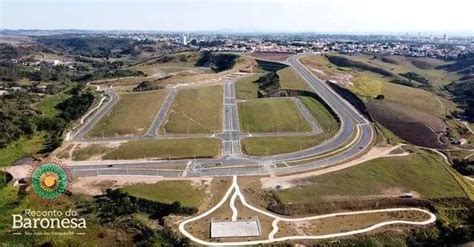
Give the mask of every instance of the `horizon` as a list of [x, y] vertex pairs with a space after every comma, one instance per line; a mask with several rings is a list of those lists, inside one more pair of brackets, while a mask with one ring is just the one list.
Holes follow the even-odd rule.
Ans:
[[373, 34], [390, 35], [407, 33], [429, 35], [447, 34], [467, 36], [474, 34], [474, 17], [468, 12], [474, 7], [474, 3], [466, 0], [453, 0], [449, 7], [431, 2], [428, 7], [423, 1], [400, 0], [396, 5], [388, 6], [375, 0], [364, 0], [354, 3], [347, 0], [339, 0], [333, 1], [321, 0], [314, 2], [303, 0], [288, 3], [281, 0], [262, 0], [251, 2], [244, 0], [227, 1], [223, 0], [184, 0], [172, 1], [166, 0], [153, 2], [148, 0], [133, 1], [127, 0], [103, 0], [99, 1], [79, 0], [68, 2], [57, 0], [43, 0], [21, 1], [0, 0], [1, 11], [0, 26], [1, 30], [74, 30], [97, 31], [144, 31], [167, 32], [215, 32], [238, 33], [306, 33], [367, 35]]

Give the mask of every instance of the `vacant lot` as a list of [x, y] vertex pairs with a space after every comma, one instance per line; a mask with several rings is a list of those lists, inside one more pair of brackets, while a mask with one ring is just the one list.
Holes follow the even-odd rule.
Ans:
[[439, 135], [445, 131], [445, 125], [443, 121], [435, 116], [418, 110], [414, 108], [391, 102], [379, 100], [372, 100], [368, 102], [367, 106], [370, 113], [378, 122], [398, 136], [410, 143], [421, 146], [437, 148], [442, 148], [443, 146], [439, 141]]
[[222, 128], [223, 90], [221, 86], [207, 86], [203, 87], [198, 87], [190, 89], [184, 89], [179, 91], [172, 106], [168, 120], [161, 131], [167, 133], [213, 133], [220, 132]]
[[305, 180], [299, 182], [300, 186], [297, 186], [280, 191], [275, 191], [274, 194], [282, 203], [310, 203], [316, 201], [349, 200], [368, 198], [389, 197], [397, 197], [403, 192], [412, 192], [422, 198], [465, 197], [465, 193], [455, 179], [441, 163], [426, 152], [418, 151], [407, 156], [380, 158], [340, 171], [315, 177]]
[[285, 98], [266, 98], [268, 99], [251, 100], [238, 103], [239, 114], [241, 129], [243, 131], [252, 133], [259, 132], [304, 132], [311, 131], [311, 128], [305, 119], [301, 114], [291, 99]]
[[302, 78], [297, 74], [295, 72], [291, 67], [287, 67], [287, 68], [279, 70], [277, 73], [280, 79], [280, 83], [281, 89], [292, 89], [303, 90], [312, 91], [311, 89], [304, 79]]
[[99, 159], [104, 155], [109, 152], [113, 151], [113, 148], [104, 145], [98, 144], [93, 144], [83, 147], [76, 147], [72, 153], [72, 159], [76, 161], [81, 161], [93, 159]]
[[371, 226], [381, 222], [399, 220], [417, 221], [420, 222], [429, 219], [429, 215], [425, 213], [417, 211], [399, 211], [397, 212], [381, 212], [364, 214], [354, 215], [339, 215], [339, 216], [306, 221], [286, 222], [281, 221], [278, 224], [280, 230], [276, 235], [277, 237], [292, 236], [298, 235], [302, 232], [312, 235], [319, 235], [343, 232], [351, 231]]
[[129, 135], [143, 135], [147, 131], [160, 108], [163, 101], [168, 91], [166, 90], [156, 90], [152, 91], [137, 93], [127, 93], [120, 95], [120, 99], [110, 112], [101, 119], [91, 131], [88, 135], [90, 137], [105, 137]]
[[196, 186], [192, 184], [188, 181], [162, 181], [155, 184], [143, 184], [131, 185], [123, 187], [121, 190], [133, 196], [150, 200], [164, 203], [168, 203], [179, 202], [181, 205], [189, 207], [199, 208], [204, 199], [205, 193], [203, 189]]
[[339, 124], [337, 121], [321, 102], [309, 97], [300, 97], [305, 105], [313, 115], [318, 122], [323, 131], [321, 134], [313, 136], [266, 137], [256, 137], [243, 139], [241, 143], [242, 145], [242, 150], [245, 154], [259, 156], [270, 155], [293, 152], [308, 148], [317, 145], [335, 135], [339, 129]]
[[112, 151], [106, 154], [103, 158], [112, 160], [119, 159], [134, 159], [149, 158], [168, 159], [198, 158], [209, 158], [219, 156], [221, 145], [221, 141], [217, 139], [195, 138], [193, 139], [182, 139], [150, 140], [130, 141], [121, 145]]
[[260, 73], [254, 75], [245, 77], [240, 79], [235, 82], [235, 88], [236, 98], [242, 100], [255, 99], [259, 98], [257, 93], [258, 89], [258, 84], [256, 81], [263, 75]]

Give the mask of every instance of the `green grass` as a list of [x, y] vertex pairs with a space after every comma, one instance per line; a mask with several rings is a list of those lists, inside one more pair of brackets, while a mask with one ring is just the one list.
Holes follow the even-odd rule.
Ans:
[[[347, 58], [386, 69], [386, 70], [396, 74], [404, 73], [409, 72], [413, 72], [418, 74], [426, 78], [430, 83], [436, 87], [441, 87], [459, 79], [459, 75], [442, 70], [434, 69], [438, 66], [450, 63], [439, 59], [429, 58], [420, 58], [397, 56], [388, 56], [389, 59], [396, 61], [397, 64], [389, 63], [382, 61], [381, 57], [373, 58], [373, 56], [363, 55], [358, 55], [356, 56], [346, 56]], [[421, 62], [429, 66], [425, 68], [420, 68], [415, 66], [413, 62]]]
[[194, 138], [192, 139], [175, 139], [153, 140], [130, 141], [121, 145], [116, 149], [105, 155], [103, 159], [109, 159], [113, 160], [118, 159], [130, 159], [153, 158], [169, 158], [173, 159], [192, 158], [208, 158], [218, 156], [220, 152], [221, 144], [220, 139]]
[[297, 74], [295, 72], [291, 67], [287, 67], [278, 71], [277, 73], [280, 79], [280, 83], [281, 89], [294, 89], [301, 90], [312, 91], [311, 89], [304, 79], [302, 78]]
[[72, 159], [78, 161], [88, 160], [94, 156], [98, 155], [102, 155], [113, 150], [112, 148], [109, 148], [99, 144], [92, 144], [92, 145], [82, 148], [76, 149], [74, 150], [72, 155]]
[[397, 189], [418, 192], [422, 198], [465, 197], [467, 196], [456, 180], [444, 166], [436, 159], [426, 152], [419, 151], [408, 156], [400, 157], [391, 157], [375, 159], [356, 166], [340, 171], [310, 178], [304, 185], [294, 187], [280, 191], [275, 191], [275, 196], [284, 203], [306, 203], [330, 200], [334, 197], [348, 199], [356, 199], [362, 196], [377, 196], [382, 195], [391, 189]]
[[256, 137], [246, 138], [241, 141], [242, 148], [242, 152], [248, 155], [259, 156], [273, 155], [278, 154], [294, 152], [314, 146], [326, 140], [319, 135], [316, 136], [296, 136], [274, 137]]
[[[389, 82], [394, 78], [385, 77], [372, 72], [340, 67], [330, 63], [324, 56], [306, 56], [301, 61], [306, 65], [315, 68], [324, 73], [324, 75], [320, 73], [314, 73], [319, 77], [326, 80], [332, 79], [340, 82], [341, 75], [346, 74], [342, 77], [353, 76], [350, 80], [353, 85], [346, 87], [362, 98], [367, 97], [371, 98], [375, 97], [379, 94], [383, 94], [386, 100], [414, 107], [443, 118], [446, 114], [446, 109], [453, 106], [445, 106], [440, 103], [434, 93], [421, 89], [401, 85]], [[401, 65], [395, 65], [383, 62], [378, 58], [374, 60], [372, 56], [348, 56], [350, 60], [361, 61], [373, 65], [381, 67], [395, 74], [411, 71], [424, 75], [411, 62], [412, 58], [405, 58], [397, 56], [390, 56]], [[442, 82], [438, 80], [439, 76], [426, 77], [436, 85], [444, 85], [447, 80], [455, 79], [451, 73], [431, 69], [429, 73], [441, 73], [445, 78]], [[428, 59], [433, 66], [446, 63], [440, 60], [434, 60]]]
[[11, 165], [11, 163], [25, 156], [31, 156], [39, 152], [43, 147], [44, 141], [44, 137], [42, 134], [38, 134], [31, 137], [22, 137], [18, 140], [11, 143], [4, 148], [0, 149], [0, 167], [3, 167]]
[[314, 117], [322, 129], [324, 135], [331, 136], [336, 133], [339, 128], [339, 123], [329, 111], [322, 103], [315, 99], [310, 97], [300, 97], [306, 107]]
[[335, 135], [339, 128], [339, 124], [333, 116], [322, 103], [310, 97], [301, 97], [302, 101], [318, 122], [323, 131], [321, 134], [313, 136], [299, 136], [277, 137], [260, 137], [246, 138], [241, 141], [242, 150], [245, 154], [257, 156], [273, 155], [277, 154], [293, 152], [315, 146]]
[[285, 98], [271, 98], [265, 99], [251, 100], [238, 103], [240, 123], [240, 127], [242, 131], [253, 133], [264, 132], [306, 132], [311, 131], [311, 127], [307, 122], [291, 99]]
[[241, 100], [256, 99], [258, 98], [258, 84], [256, 81], [263, 75], [260, 73], [249, 76], [240, 79], [235, 82], [235, 88], [236, 98]]
[[221, 132], [222, 128], [223, 90], [221, 86], [207, 86], [203, 87], [198, 87], [190, 89], [184, 89], [179, 91], [171, 108], [168, 120], [161, 131], [167, 133], [214, 133]]
[[106, 137], [128, 135], [143, 135], [147, 131], [151, 124], [162, 103], [168, 92], [167, 90], [153, 90], [153, 91], [134, 93], [127, 93], [120, 95], [120, 99], [110, 112], [101, 119], [87, 135], [89, 137]]
[[44, 114], [49, 117], [53, 117], [57, 115], [59, 112], [59, 110], [55, 108], [58, 104], [62, 102], [71, 96], [63, 91], [55, 95], [45, 96], [47, 97], [37, 104], [36, 108], [43, 114]]
[[122, 188], [122, 191], [126, 192], [131, 195], [137, 197], [159, 202], [166, 203], [172, 203], [176, 201], [180, 203], [181, 205], [189, 207], [199, 208], [199, 207], [203, 201], [205, 194], [203, 190], [195, 187], [188, 181], [162, 181], [155, 184], [141, 184], [126, 186]]

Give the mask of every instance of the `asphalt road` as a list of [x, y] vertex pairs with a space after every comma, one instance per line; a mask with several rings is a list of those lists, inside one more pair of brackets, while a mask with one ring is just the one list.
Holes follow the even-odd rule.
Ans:
[[[221, 158], [215, 159], [180, 160], [134, 161], [104, 161], [90, 165], [86, 162], [77, 162], [70, 166], [74, 175], [81, 176], [108, 175], [136, 175], [159, 176], [214, 176], [279, 174], [302, 172], [339, 164], [360, 154], [368, 148], [373, 138], [373, 130], [370, 123], [356, 109], [324, 83], [307, 70], [298, 60], [301, 55], [289, 57], [288, 62], [294, 69], [310, 86], [334, 111], [339, 116], [341, 127], [336, 136], [315, 147], [292, 153], [261, 157], [248, 156], [240, 154], [240, 145], [235, 146], [243, 135], [239, 130], [238, 115], [235, 103], [235, 90], [232, 83], [227, 83], [225, 88], [224, 131], [221, 137], [224, 141], [224, 154]], [[291, 166], [284, 166], [276, 167], [276, 163], [300, 160], [308, 159], [307, 163]], [[172, 170], [160, 168], [168, 165], [182, 165], [186, 170]], [[315, 162], [309, 159], [316, 156], [322, 156]], [[226, 147], [226, 142], [232, 144]]]
[[113, 106], [117, 103], [119, 99], [118, 95], [114, 93], [111, 89], [108, 89], [103, 92], [109, 97], [109, 99], [105, 104], [104, 106], [100, 108], [93, 114], [92, 115], [89, 120], [85, 122], [85, 124], [80, 127], [76, 132], [72, 133], [72, 139], [76, 141], [79, 140], [83, 139], [84, 135], [88, 133], [95, 125], [106, 113], [110, 111]]

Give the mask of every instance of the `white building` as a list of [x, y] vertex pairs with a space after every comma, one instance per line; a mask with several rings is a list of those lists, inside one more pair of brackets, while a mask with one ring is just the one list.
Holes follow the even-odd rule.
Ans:
[[179, 41], [180, 44], [185, 46], [186, 44], [187, 46], [187, 37], [185, 35], [181, 35]]

